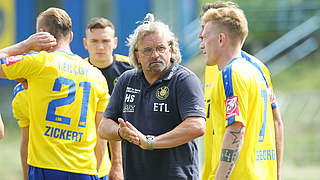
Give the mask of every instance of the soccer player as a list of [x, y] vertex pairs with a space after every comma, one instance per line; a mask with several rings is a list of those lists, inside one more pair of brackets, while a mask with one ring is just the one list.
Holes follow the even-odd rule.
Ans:
[[[90, 57], [86, 59], [89, 63], [98, 68], [102, 72], [106, 79], [108, 85], [110, 96], [118, 79], [121, 74], [127, 70], [134, 68], [129, 64], [128, 57], [112, 53], [117, 46], [118, 39], [115, 36], [115, 31], [114, 26], [110, 20], [103, 18], [92, 18], [88, 23], [86, 29], [86, 38], [83, 39], [84, 46], [89, 52]], [[111, 141], [112, 145], [111, 168], [110, 173], [108, 167], [101, 167], [99, 173], [99, 177], [103, 176], [109, 172], [109, 179], [114, 178], [123, 178], [122, 162], [121, 155], [121, 146], [120, 141]], [[110, 161], [107, 158], [106, 161]], [[103, 168], [106, 171], [102, 171]]]
[[88, 23], [86, 29], [86, 38], [83, 39], [84, 46], [88, 51], [90, 57], [86, 59], [89, 63], [101, 70], [107, 81], [109, 89], [110, 96], [118, 79], [120, 75], [124, 72], [133, 68], [129, 63], [128, 57], [121, 55], [112, 53], [116, 49], [118, 40], [115, 36], [115, 31], [114, 26], [110, 20], [103, 18], [92, 18]]
[[27, 162], [28, 152], [29, 132], [29, 126], [30, 122], [29, 113], [29, 107], [28, 100], [27, 81], [23, 81], [15, 86], [13, 93], [12, 108], [13, 113], [14, 117], [18, 120], [18, 123], [22, 130], [22, 135], [20, 147], [20, 154], [23, 173], [24, 179], [27, 180], [28, 178], [28, 166]]
[[242, 59], [241, 48], [248, 32], [247, 21], [242, 10], [236, 8], [224, 7], [225, 8], [210, 9], [203, 15], [202, 20], [204, 27], [201, 36], [203, 39], [201, 45], [207, 60], [206, 64], [210, 66], [217, 65], [220, 70], [217, 76], [216, 88], [211, 89], [212, 100], [211, 105], [215, 108], [211, 108], [214, 119], [212, 125], [213, 135], [211, 145], [211, 152], [205, 151], [210, 154], [211, 162], [211, 170], [205, 179], [277, 179], [276, 145], [275, 134], [271, 103], [268, 93], [268, 89], [262, 73], [251, 63]]
[[0, 138], [1, 140], [4, 136], [4, 127], [1, 115], [0, 113]]
[[198, 159], [198, 147], [195, 139], [203, 135], [205, 130], [205, 106], [203, 100], [203, 95], [202, 86], [199, 80], [193, 72], [178, 64], [181, 60], [181, 56], [178, 43], [174, 35], [167, 25], [159, 21], [154, 21], [154, 16], [148, 13], [144, 22], [135, 29], [134, 33], [129, 36], [129, 59], [136, 69], [127, 71], [120, 77], [116, 85], [98, 131], [100, 136], [110, 140], [122, 140], [122, 150], [124, 169], [124, 178], [127, 180], [165, 180], [190, 179], [199, 180]]
[[[249, 54], [241, 50], [241, 54], [243, 58], [251, 63], [261, 72], [268, 87], [268, 94], [271, 100], [272, 104], [272, 109], [274, 121], [275, 133], [276, 143], [277, 149], [276, 147], [277, 161], [277, 174], [279, 180], [281, 176], [280, 176], [283, 153], [283, 123], [280, 115], [280, 111], [277, 105], [276, 100], [272, 88], [270, 73], [268, 69], [260, 60]], [[211, 152], [211, 144], [213, 136], [212, 120], [214, 116], [210, 110], [211, 96], [211, 88], [216, 87], [217, 75], [219, 71], [217, 65], [212, 66], [206, 66], [205, 75], [205, 94], [207, 113], [206, 129], [205, 138], [205, 146], [206, 156], [203, 171], [203, 179], [207, 179], [208, 175], [210, 174], [211, 168], [211, 157], [209, 152]], [[207, 3], [202, 6], [202, 10], [203, 12], [201, 16], [209, 9], [213, 8], [215, 9], [225, 7], [240, 8], [236, 3], [229, 1], [226, 2], [222, 1], [217, 1], [212, 3]], [[201, 26], [201, 30], [198, 37], [202, 40], [201, 34], [203, 30], [203, 23]]]
[[72, 53], [70, 49], [70, 43], [72, 39], [72, 26], [70, 17], [64, 10], [57, 8], [50, 8], [38, 15], [37, 22], [37, 32], [41, 30], [52, 34], [56, 40], [56, 45], [50, 48], [48, 52], [32, 53], [16, 56], [9, 56], [19, 51], [18, 48], [26, 48], [26, 44], [22, 42], [1, 50], [1, 57], [7, 57], [1, 59], [0, 77], [11, 79], [26, 79], [28, 82], [28, 98], [30, 118], [29, 133], [28, 156], [28, 179], [96, 179], [98, 170], [105, 152], [106, 142], [97, 137], [97, 126], [100, 122], [102, 116], [102, 112], [106, 107], [109, 98], [106, 80], [100, 71], [78, 56]]

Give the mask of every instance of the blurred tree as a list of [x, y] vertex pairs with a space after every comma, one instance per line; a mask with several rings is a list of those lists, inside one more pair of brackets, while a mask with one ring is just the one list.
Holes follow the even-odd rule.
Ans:
[[[250, 32], [248, 37], [246, 46], [249, 47], [248, 43], [252, 45], [249, 46], [259, 49], [264, 46], [270, 43], [279, 37], [283, 34], [302, 23], [316, 14], [320, 12], [320, 0], [254, 0], [256, 1], [248, 0], [242, 0], [240, 1], [235, 1], [245, 13], [247, 17], [249, 24], [249, 30]], [[200, 6], [207, 2], [215, 2], [212, 0], [199, 0]], [[255, 41], [259, 39], [259, 42]]]

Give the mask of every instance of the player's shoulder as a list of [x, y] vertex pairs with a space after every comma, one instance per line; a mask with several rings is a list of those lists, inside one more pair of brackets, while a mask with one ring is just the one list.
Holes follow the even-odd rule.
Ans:
[[89, 73], [92, 76], [90, 77], [98, 78], [96, 79], [101, 80], [106, 81], [104, 76], [102, 72], [96, 67], [89, 63], [89, 62], [82, 59], [82, 61], [81, 59], [78, 63], [87, 68]]
[[89, 58], [87, 57], [83, 59], [84, 61], [89, 62]]
[[174, 72], [175, 70], [177, 73], [177, 75], [184, 76], [196, 76], [191, 70], [184, 66], [177, 63], [175, 64], [173, 64], [173, 66], [171, 70], [172, 71]]
[[200, 83], [200, 80], [196, 74], [186, 67], [175, 62], [169, 69], [168, 68], [169, 72], [167, 78], [167, 79], [171, 79], [171, 77], [176, 80], [177, 80], [178, 83], [188, 83], [193, 82], [191, 83], [198, 82]]
[[135, 69], [130, 69], [124, 72], [119, 76], [123, 78], [135, 77], [140, 76], [141, 72], [139, 72], [134, 68]]
[[32, 51], [27, 53], [22, 54], [23, 58], [34, 58], [38, 60], [45, 59], [43, 60], [48, 59], [48, 57], [52, 56], [51, 54], [45, 51], [36, 52]]
[[71, 59], [84, 59], [78, 55], [71, 52], [69, 52], [62, 50], [56, 50], [56, 51], [48, 53], [49, 54], [52, 56], [61, 56]]
[[241, 51], [242, 58], [243, 58], [249, 62], [254, 64], [255, 63], [262, 68], [267, 68], [266, 66], [261, 60], [254, 56], [244, 51]]
[[222, 75], [223, 77], [232, 75], [240, 78], [244, 78], [249, 76], [253, 76], [257, 73], [254, 73], [257, 71], [255, 67], [249, 62], [245, 60], [243, 59], [245, 58], [238, 58], [233, 60], [228, 64], [228, 65], [221, 70]]
[[127, 70], [133, 69], [133, 66], [130, 65], [129, 58], [126, 56], [121, 55], [117, 54], [115, 54], [114, 57], [113, 67], [112, 65], [111, 68], [116, 68], [120, 70], [122, 72], [126, 71]]
[[77, 65], [78, 66], [85, 67], [83, 68], [87, 69], [87, 71], [89, 76], [92, 77], [97, 80], [101, 81], [101, 80], [105, 81], [105, 78], [102, 73], [99, 69], [95, 67], [90, 63], [88, 58], [83, 58], [77, 55], [75, 55], [70, 57], [71, 58], [72, 58]]
[[128, 63], [129, 65], [129, 58], [126, 56], [118, 54], [114, 54], [115, 58], [115, 61], [120, 62]]

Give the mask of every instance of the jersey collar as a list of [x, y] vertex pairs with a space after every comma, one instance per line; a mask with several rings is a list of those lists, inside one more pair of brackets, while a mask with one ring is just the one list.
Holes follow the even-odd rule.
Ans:
[[222, 69], [219, 68], [219, 65], [218, 67], [219, 71], [221, 71], [227, 67], [232, 65], [236, 60], [241, 59], [243, 58], [241, 57], [236, 57], [234, 58]]
[[70, 56], [76, 56], [76, 54], [66, 52], [66, 51], [61, 50], [57, 50], [53, 52], [61, 52], [66, 54]]

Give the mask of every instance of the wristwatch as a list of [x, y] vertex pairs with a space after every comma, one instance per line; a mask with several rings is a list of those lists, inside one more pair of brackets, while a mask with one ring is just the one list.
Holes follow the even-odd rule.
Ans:
[[147, 149], [149, 150], [153, 150], [152, 146], [152, 142], [155, 136], [151, 135], [147, 135], [146, 137], [147, 141]]

